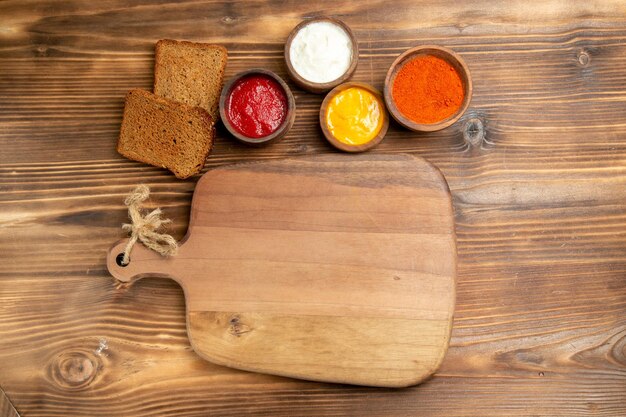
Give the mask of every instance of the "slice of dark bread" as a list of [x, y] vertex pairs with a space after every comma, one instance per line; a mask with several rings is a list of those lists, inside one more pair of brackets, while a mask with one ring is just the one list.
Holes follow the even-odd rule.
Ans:
[[216, 122], [219, 118], [219, 102], [227, 59], [227, 51], [223, 46], [165, 39], [157, 42], [155, 50], [154, 93], [160, 96], [173, 100], [204, 108]]
[[169, 169], [179, 178], [184, 179], [200, 172], [212, 148], [215, 134], [214, 121], [204, 109], [169, 100], [140, 89], [133, 89], [126, 94], [124, 113], [117, 148], [120, 154], [130, 159]]

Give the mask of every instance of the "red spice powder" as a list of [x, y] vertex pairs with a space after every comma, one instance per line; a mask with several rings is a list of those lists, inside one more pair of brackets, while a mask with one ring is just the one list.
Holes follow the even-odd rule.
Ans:
[[430, 55], [421, 55], [407, 62], [398, 72], [392, 87], [392, 97], [399, 111], [406, 117], [415, 122], [425, 124], [432, 124], [443, 120], [455, 114], [462, 104], [465, 95], [463, 83], [455, 68], [443, 59]]

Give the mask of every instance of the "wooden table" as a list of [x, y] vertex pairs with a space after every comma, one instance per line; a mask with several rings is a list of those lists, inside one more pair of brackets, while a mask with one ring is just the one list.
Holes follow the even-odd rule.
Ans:
[[[608, 2], [418, 2], [161, 2], [107, 0], [90, 2], [4, 1], [0, 6], [0, 384], [23, 416], [75, 416], [336, 415], [539, 416], [626, 415], [626, 7], [622, 1]], [[423, 156], [441, 168], [451, 187], [456, 213], [459, 264], [458, 297], [450, 351], [436, 376], [420, 386], [400, 390], [367, 388], [307, 382], [228, 369], [200, 360], [191, 349], [185, 331], [183, 293], [173, 281], [148, 278], [129, 288], [116, 284], [105, 268], [105, 252], [123, 234], [120, 225], [128, 219], [122, 198], [138, 183], [148, 183], [153, 189], [152, 207], [159, 205], [174, 222], [173, 233], [178, 239], [185, 233], [196, 178], [181, 182], [165, 171], [121, 158], [115, 150], [125, 91], [133, 87], [152, 88], [154, 45], [162, 37], [223, 43], [229, 50], [227, 77], [250, 67], [266, 67], [286, 77], [282, 47], [288, 33], [302, 18], [330, 13], [348, 22], [359, 40], [360, 62], [354, 78], [381, 87], [388, 65], [404, 50], [419, 43], [450, 46], [465, 58], [474, 76], [474, 96], [469, 111], [456, 125], [435, 134], [413, 134], [393, 124], [376, 153], [407, 152]], [[322, 96], [306, 93], [292, 85], [298, 107], [296, 123], [285, 141], [257, 150], [236, 143], [222, 131], [206, 169], [239, 161], [334, 152], [322, 138], [316, 121]]]

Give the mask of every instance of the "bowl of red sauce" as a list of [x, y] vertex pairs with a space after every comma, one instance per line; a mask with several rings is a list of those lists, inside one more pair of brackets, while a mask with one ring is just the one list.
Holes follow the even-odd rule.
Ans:
[[295, 100], [287, 84], [276, 74], [271, 71], [262, 69], [252, 69], [238, 74], [226, 83], [221, 93], [219, 107], [221, 119], [227, 130], [238, 140], [250, 145], [264, 145], [278, 140], [285, 136], [294, 123], [295, 117]]

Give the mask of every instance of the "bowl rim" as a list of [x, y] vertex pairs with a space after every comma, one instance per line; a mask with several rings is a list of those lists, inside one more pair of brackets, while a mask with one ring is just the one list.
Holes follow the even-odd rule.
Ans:
[[[320, 107], [319, 116], [319, 122], [324, 136], [328, 142], [336, 148], [343, 151], [352, 153], [368, 151], [378, 145], [385, 138], [389, 125], [389, 115], [385, 105], [383, 97], [381, 92], [370, 84], [355, 81], [343, 83], [332, 89], [325, 97]], [[334, 96], [342, 91], [353, 87], [362, 88], [375, 95], [379, 101], [381, 112], [384, 118], [383, 124], [375, 137], [370, 141], [360, 145], [351, 145], [341, 142], [332, 135], [325, 121], [327, 109], [330, 102]]]
[[[229, 79], [223, 87], [220, 95], [219, 106], [220, 117], [223, 124], [231, 135], [241, 142], [251, 145], [264, 145], [275, 141], [283, 137], [290, 129], [294, 123], [296, 106], [294, 97], [290, 89], [286, 83], [282, 78], [272, 71], [260, 68], [254, 68], [237, 73]], [[226, 114], [226, 101], [230, 95], [232, 88], [242, 79], [253, 74], [259, 74], [267, 76], [275, 80], [283, 89], [287, 99], [287, 111], [285, 119], [278, 129], [266, 136], [259, 138], [250, 138], [238, 132], [232, 125]]]
[[[471, 101], [473, 90], [472, 79], [468, 66], [460, 55], [448, 48], [436, 45], [420, 45], [409, 49], [402, 53], [394, 60], [387, 73], [384, 85], [384, 97], [386, 106], [394, 119], [401, 125], [410, 130], [420, 132], [433, 132], [446, 128], [458, 121], [468, 108]], [[413, 58], [421, 55], [434, 55], [445, 60], [455, 68], [464, 83], [464, 88], [465, 96], [463, 101], [457, 112], [447, 118], [435, 123], [430, 124], [418, 123], [404, 116], [396, 106], [392, 96], [392, 87], [398, 72], [405, 64]]]
[[[326, 92], [339, 85], [347, 81], [354, 73], [357, 67], [359, 58], [359, 52], [358, 43], [354, 34], [350, 27], [343, 21], [331, 16], [318, 16], [320, 17], [308, 18], [303, 20], [292, 29], [285, 43], [284, 50], [284, 58], [288, 73], [291, 79], [300, 87], [310, 92], [318, 94]], [[290, 53], [291, 45], [296, 35], [301, 29], [310, 24], [316, 22], [329, 22], [340, 26], [347, 34], [351, 41], [352, 47], [352, 53], [350, 65], [344, 74], [338, 78], [330, 82], [322, 83], [311, 82], [300, 76], [292, 65]]]

